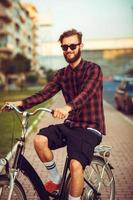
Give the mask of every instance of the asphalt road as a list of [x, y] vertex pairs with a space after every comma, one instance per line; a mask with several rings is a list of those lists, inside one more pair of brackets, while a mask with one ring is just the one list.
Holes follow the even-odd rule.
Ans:
[[[115, 102], [114, 99], [114, 94], [115, 90], [119, 83], [120, 82], [114, 81], [104, 81], [104, 85], [103, 83], [104, 87], [104, 94], [103, 92], [104, 96], [104, 100], [108, 102], [110, 104], [115, 108], [116, 108]], [[133, 121], [133, 114], [128, 115], [123, 112], [121, 112], [122, 114], [126, 116], [131, 120]]]

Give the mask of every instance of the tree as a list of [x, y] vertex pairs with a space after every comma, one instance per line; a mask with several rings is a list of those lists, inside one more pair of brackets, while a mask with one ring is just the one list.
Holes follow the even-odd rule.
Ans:
[[17, 83], [15, 83], [16, 85], [21, 87], [21, 85], [24, 85], [25, 75], [26, 74], [30, 71], [31, 67], [31, 61], [23, 55], [21, 54], [16, 54], [13, 58], [7, 59], [4, 60], [4, 58], [1, 62], [0, 71], [2, 72], [5, 77], [5, 88], [3, 89], [8, 90], [9, 83], [8, 83], [10, 79], [11, 75], [12, 75], [16, 74], [15, 75], [19, 74], [19, 75], [15, 81]]
[[46, 68], [48, 67], [42, 66], [39, 68], [42, 70], [46, 77], [47, 82], [48, 82], [52, 79], [53, 75], [57, 72], [56, 71], [50, 68], [51, 69]]
[[12, 67], [11, 71], [13, 69], [14, 72], [18, 74], [23, 72], [26, 73], [24, 72], [29, 72], [31, 68], [31, 61], [23, 55], [21, 54], [17, 54], [12, 61], [11, 69]]
[[5, 60], [2, 61], [1, 71], [6, 75], [11, 74], [17, 74], [22, 73], [29, 72], [31, 68], [31, 61], [23, 55], [21, 54], [16, 54], [16, 56], [15, 57], [11, 59]]

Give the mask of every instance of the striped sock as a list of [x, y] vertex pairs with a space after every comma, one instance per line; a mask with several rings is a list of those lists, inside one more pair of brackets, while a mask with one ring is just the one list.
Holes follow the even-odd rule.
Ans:
[[55, 184], [59, 184], [61, 180], [61, 176], [59, 174], [54, 160], [47, 162], [44, 163], [44, 164], [49, 173], [50, 177], [50, 178]]

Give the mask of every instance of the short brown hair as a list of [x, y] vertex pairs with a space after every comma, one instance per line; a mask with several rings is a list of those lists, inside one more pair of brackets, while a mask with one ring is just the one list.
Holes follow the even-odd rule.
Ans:
[[59, 38], [60, 43], [62, 43], [62, 42], [65, 37], [74, 36], [72, 35], [77, 35], [78, 39], [79, 39], [79, 43], [82, 43], [82, 33], [77, 31], [76, 29], [72, 29], [68, 30], [62, 33]]

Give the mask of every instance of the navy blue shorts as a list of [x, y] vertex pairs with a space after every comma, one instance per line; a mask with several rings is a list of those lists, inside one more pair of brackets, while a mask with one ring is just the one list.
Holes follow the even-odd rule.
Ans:
[[61, 124], [51, 125], [45, 128], [40, 129], [39, 135], [43, 135], [47, 137], [48, 139], [48, 145], [51, 150], [56, 150], [54, 149], [60, 148], [66, 146], [69, 159], [74, 159], [79, 161], [83, 167], [84, 169], [85, 167], [85, 166], [90, 164], [93, 157], [94, 149], [97, 145], [99, 145], [102, 139], [102, 136], [99, 135], [94, 133], [94, 131], [85, 129], [83, 128], [72, 127], [72, 128], [67, 124], [63, 123], [65, 124]]

